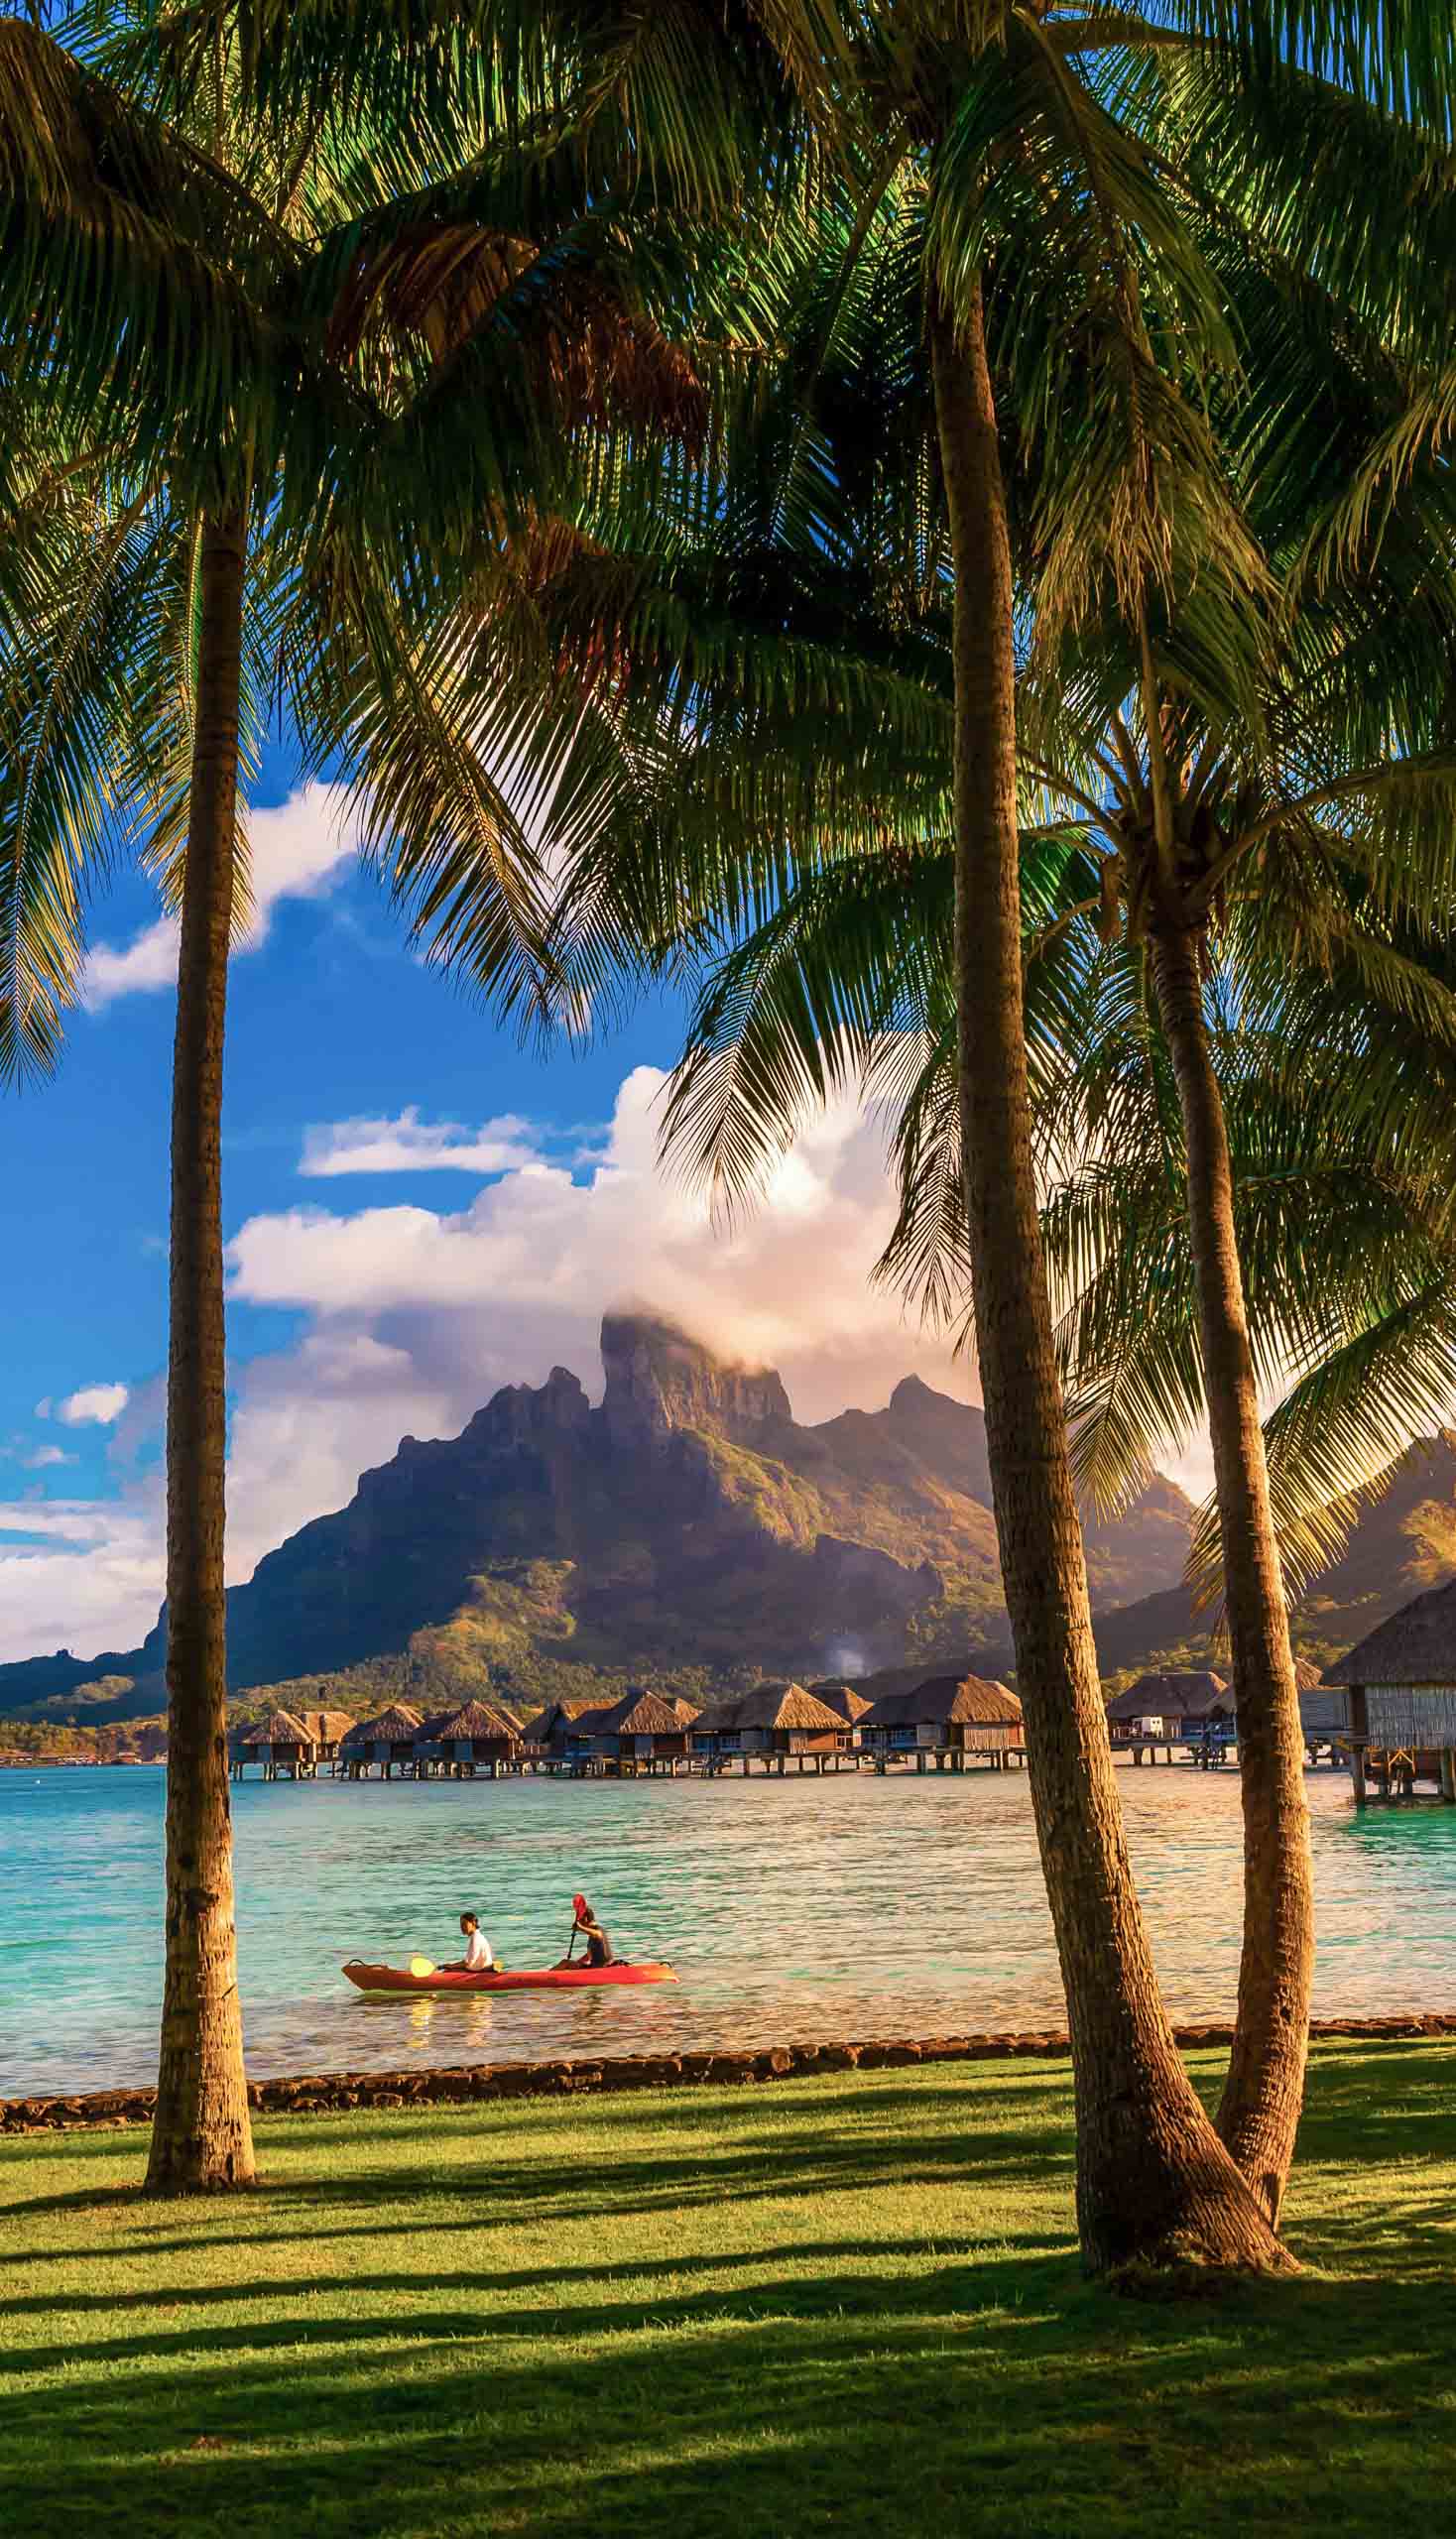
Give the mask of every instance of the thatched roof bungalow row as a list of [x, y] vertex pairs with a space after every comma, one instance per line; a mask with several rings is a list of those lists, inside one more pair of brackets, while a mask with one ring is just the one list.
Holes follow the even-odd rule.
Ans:
[[946, 1750], [995, 1753], [1020, 1750], [1024, 1743], [1023, 1714], [1019, 1697], [1001, 1682], [971, 1675], [932, 1677], [911, 1690], [883, 1696], [865, 1713], [860, 1724], [862, 1743], [884, 1753]]
[[838, 1711], [796, 1682], [767, 1682], [728, 1702], [710, 1706], [691, 1725], [692, 1750], [705, 1756], [743, 1753], [830, 1753], [842, 1751], [850, 1742], [849, 1725]]
[[885, 1755], [906, 1751], [1005, 1751], [1023, 1746], [1021, 1704], [1006, 1686], [970, 1676], [944, 1675], [875, 1701], [842, 1681], [807, 1687], [795, 1681], [770, 1681], [701, 1711], [689, 1700], [633, 1687], [613, 1703], [569, 1696], [529, 1714], [503, 1701], [476, 1696], [426, 1717], [402, 1699], [370, 1719], [353, 1722], [342, 1712], [277, 1712], [235, 1742], [235, 1757], [300, 1770], [334, 1757], [352, 1776], [369, 1770], [418, 1772], [521, 1761], [549, 1761], [581, 1767], [709, 1761], [729, 1755], [839, 1755], [862, 1745]]

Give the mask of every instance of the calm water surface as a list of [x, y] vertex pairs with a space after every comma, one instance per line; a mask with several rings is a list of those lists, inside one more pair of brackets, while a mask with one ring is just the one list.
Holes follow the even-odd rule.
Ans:
[[[743, 2045], [1061, 2021], [1062, 2005], [1024, 1774], [947, 1779], [861, 1776], [706, 1781], [243, 1784], [235, 1793], [240, 1954], [249, 2067], [254, 2075]], [[141, 2083], [153, 2078], [160, 1994], [164, 1774], [157, 1768], [0, 1771], [0, 2094]], [[1344, 1776], [1310, 1775], [1319, 1931], [1318, 2012], [1456, 2009], [1456, 1809], [1354, 1812]], [[1236, 1986], [1241, 1874], [1238, 1775], [1163, 1768], [1118, 1772], [1134, 1860], [1170, 2007], [1182, 2016], [1228, 2014]], [[564, 1950], [573, 1889], [586, 1890], [624, 1955], [672, 1959], [679, 1987], [616, 1995], [365, 2002], [340, 1978], [342, 1960], [456, 1954], [458, 1910], [473, 1906], [506, 1963], [547, 1965]]]

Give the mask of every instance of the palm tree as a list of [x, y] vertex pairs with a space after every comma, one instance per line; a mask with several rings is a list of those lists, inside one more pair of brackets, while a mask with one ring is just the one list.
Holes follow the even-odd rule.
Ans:
[[[1032, 585], [1050, 627], [1094, 505], [1112, 505], [1119, 545], [1100, 577], [1137, 633], [1148, 733], [1152, 853], [1161, 886], [1154, 939], [1167, 1014], [1180, 1016], [1192, 1203], [1201, 1228], [1199, 1292], [1216, 1435], [1231, 1620], [1238, 1601], [1237, 1658], [1249, 1881], [1239, 2037], [1219, 2126], [1273, 2232], [1300, 2106], [1313, 1956], [1297, 1703], [1268, 1510], [1212, 1076], [1200, 1062], [1188, 908], [1176, 907], [1177, 844], [1159, 725], [1150, 620], [1193, 590], [1232, 602], [1226, 630], [1263, 594], [1208, 451], [1189, 420], [1199, 401], [1161, 402], [1148, 309], [1207, 378], [1217, 369], [1214, 331], [1199, 352], [1198, 279], [1214, 275], [1193, 203], [1143, 149], [1131, 117], [1109, 130], [1103, 65], [1087, 63], [1073, 103], [1062, 85], [1079, 33], [1057, 29], [1050, 67], [1031, 29], [993, 71], [977, 65], [983, 113], [997, 114], [997, 77], [1039, 81], [1038, 110], [1018, 115], [1016, 147], [978, 152], [969, 187], [952, 176], [932, 214], [942, 305], [951, 311], [956, 275], [975, 262], [959, 332], [931, 309], [931, 348], [956, 583], [956, 996], [960, 1152], [975, 1320], [1008, 1599], [1034, 1774], [1037, 1713], [1048, 1745], [1059, 1739], [1058, 1796], [1083, 1773], [1112, 1800], [1083, 1583], [1072, 1547], [1075, 1513], [1044, 1277], [1038, 1274], [1031, 1109], [1023, 1028], [1015, 739], [1014, 577], [983, 305], [988, 262], [1008, 224], [998, 196], [1027, 186], [1030, 146], [1043, 147], [1042, 186], [1103, 230], [1100, 279], [1088, 315], [1102, 329], [1111, 390], [1057, 477], [1047, 543]], [[1257, 69], [1216, 9], [1178, 11], [1189, 54], [1172, 80], [1179, 162], [1237, 214], [1251, 157], [1267, 198], [1281, 174], [1270, 109], [1307, 126], [1313, 84], [1291, 66]], [[1126, 2141], [1123, 2100], [1082, 2161], [1087, 2201], [1109, 2207], [1099, 2254], [1127, 2253], [1110, 2173], [1131, 2172], [1173, 2237], [1207, 2227], [1195, 2116], [1164, 2163]], [[1143, 2070], [1161, 2109], [1178, 2105], [1160, 2034], [1153, 2050], [1130, 2019], [1107, 2055], [1147, 2123]], [[1328, 203], [1280, 201], [1280, 249], [1318, 274], [1328, 261]], [[1209, 2247], [1260, 2257], [1272, 2244], [1231, 2200], [1214, 2223]], [[950, 169], [967, 108], [960, 84], [939, 140]], [[1169, 31], [1136, 30], [1123, 53], [1129, 73]], [[1136, 192], [1155, 181], [1159, 211], [1177, 230], [1160, 242]], [[996, 661], [987, 667], [986, 589], [995, 591]], [[1219, 647], [1232, 690], [1242, 687], [1237, 643]], [[1121, 466], [1103, 434], [1116, 416], [1126, 451]], [[1096, 1944], [1129, 1946], [1131, 1991], [1134, 1941], [1109, 1927]], [[1089, 1937], [1096, 1918], [1077, 1910], [1067, 1927]], [[1074, 1968], [1067, 1986], [1074, 2041], [1078, 2018]], [[1031, 292], [1009, 292], [1019, 326]], [[1235, 146], [1214, 162], [1212, 127]], [[1045, 378], [1033, 364], [1030, 381], [1044, 405]], [[1223, 95], [1208, 96], [1210, 55]], [[1330, 30], [1310, 34], [1317, 60]]]
[[13, 1072], [53, 1063], [81, 959], [81, 893], [108, 848], [140, 846], [182, 917], [174, 1086], [167, 1584], [169, 1717], [167, 1951], [159, 2086], [148, 2184], [157, 2191], [245, 2184], [253, 2173], [236, 1970], [227, 1770], [224, 1567], [225, 1361], [219, 1147], [228, 945], [247, 884], [240, 799], [271, 688], [281, 683], [310, 761], [336, 757], [365, 786], [367, 838], [432, 958], [469, 957], [476, 982], [506, 1011], [541, 1003], [541, 869], [527, 832], [548, 760], [509, 791], [450, 717], [450, 670], [511, 542], [548, 514], [574, 467], [573, 438], [625, 416], [630, 429], [694, 430], [702, 405], [691, 371], [633, 301], [612, 212], [565, 161], [499, 151], [476, 168], [471, 213], [447, 226], [401, 186], [434, 174], [402, 140], [323, 114], [283, 154], [239, 114], [236, 49], [208, 45], [204, 77], [171, 124], [108, 74], [112, 56], [81, 63], [29, 24], [0, 22], [0, 337], [11, 447], [0, 601], [0, 921], [5, 949], [0, 1055]]
[[[1010, 522], [999, 490], [1001, 462], [977, 297], [976, 363], [968, 371], [939, 328], [929, 380], [911, 357], [910, 389], [849, 388], [851, 427], [871, 412], [899, 423], [904, 475], [945, 489], [950, 538], [937, 517], [927, 542], [913, 520], [898, 552], [904, 613], [929, 650], [950, 589], [959, 594], [959, 625], [937, 665], [944, 685], [907, 713], [903, 672], [888, 716], [859, 726], [863, 750], [829, 777], [822, 706], [832, 675], [815, 633], [813, 560], [797, 557], [802, 626], [795, 667], [782, 629], [755, 622], [752, 716], [715, 701], [739, 672], [744, 637], [712, 663], [713, 629], [694, 611], [686, 646], [667, 655], [684, 687], [674, 726], [690, 728], [690, 794], [679, 763], [665, 828], [674, 851], [700, 849], [713, 810], [730, 805], [730, 837], [756, 826], [732, 778], [712, 779], [713, 733], [722, 731], [735, 770], [755, 759], [757, 884], [727, 890], [772, 907], [822, 828], [845, 840], [847, 818], [892, 874], [907, 919], [914, 906], [907, 865], [890, 847], [923, 810], [942, 839], [957, 820], [999, 878], [961, 882], [958, 1074], [965, 1116], [956, 1163], [971, 1226], [979, 1352], [1006, 1588], [1028, 1720], [1032, 1788], [1078, 2062], [1079, 2218], [1088, 2261], [1107, 2266], [1181, 2237], [1240, 2259], [1278, 2262], [1273, 2241], [1191, 2095], [1161, 2009], [1126, 1856], [1092, 1647], [1079, 1529], [1056, 1377], [1049, 1300], [1039, 1263], [1021, 986], [1020, 832], [1014, 741], [1014, 583]], [[915, 344], [915, 254], [904, 240], [925, 235], [924, 192], [912, 181], [880, 249], [886, 270], [910, 275], [909, 321], [895, 345]], [[897, 763], [913, 766], [913, 721], [936, 730], [934, 758], [912, 773], [913, 815], [886, 817], [885, 734], [907, 732]], [[836, 700], [839, 717], [895, 686], [890, 608], [878, 628], [879, 678], [861, 662]], [[667, 649], [644, 604], [627, 623], [646, 686]], [[827, 396], [796, 449], [790, 439], [789, 470], [813, 479]], [[722, 855], [707, 845], [708, 876], [691, 894], [694, 907], [722, 907]], [[811, 544], [834, 493], [828, 483], [804, 498]], [[860, 322], [884, 313], [873, 288], [856, 293]], [[946, 765], [955, 767], [957, 811], [946, 799]], [[851, 209], [844, 226], [858, 254], [860, 217]], [[783, 733], [797, 709], [800, 738]]]

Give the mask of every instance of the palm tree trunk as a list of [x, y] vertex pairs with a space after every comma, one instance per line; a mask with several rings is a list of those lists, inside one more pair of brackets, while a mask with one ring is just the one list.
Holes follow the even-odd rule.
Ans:
[[254, 2171], [236, 1970], [226, 1717], [224, 1558], [225, 1348], [220, 1179], [220, 1136], [225, 1004], [233, 891], [245, 523], [241, 510], [204, 522], [200, 551], [200, 621], [196, 718], [182, 905], [173, 1090], [171, 1318], [168, 1399], [168, 1758], [166, 1968], [157, 2107], [147, 2182], [154, 2193], [250, 2184]]
[[1023, 1012], [1012, 570], [994, 405], [978, 292], [963, 338], [939, 317], [932, 326], [934, 391], [955, 569], [955, 949], [963, 1161], [977, 1341], [1001, 1560], [1024, 1712], [1032, 1802], [1066, 1999], [1076, 2088], [1078, 2222], [1084, 2260], [1094, 2271], [1174, 2257], [1221, 2265], [1276, 2267], [1289, 2262], [1203, 2111], [1179, 2059], [1163, 2009], [1128, 1860], [1097, 1668], [1038, 1225]]
[[1217, 2128], [1272, 2222], [1277, 2223], [1302, 2106], [1314, 1955], [1313, 1905], [1301, 1727], [1234, 1224], [1232, 1173], [1221, 1093], [1209, 1054], [1202, 1004], [1201, 937], [1174, 912], [1153, 917], [1152, 940], [1154, 987], [1178, 1088], [1186, 1149], [1187, 1197], [1218, 1503], [1237, 1714], [1245, 1835], [1244, 1934], [1235, 2038]]

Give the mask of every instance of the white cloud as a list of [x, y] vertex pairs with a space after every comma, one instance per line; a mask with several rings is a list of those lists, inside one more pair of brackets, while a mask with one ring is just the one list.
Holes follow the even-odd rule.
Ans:
[[[896, 1298], [870, 1286], [870, 1271], [893, 1221], [881, 1127], [850, 1100], [807, 1122], [761, 1209], [726, 1230], [713, 1226], [704, 1202], [657, 1170], [658, 1105], [665, 1077], [642, 1067], [624, 1080], [605, 1144], [583, 1179], [535, 1155], [508, 1167], [459, 1214], [396, 1205], [340, 1214], [314, 1206], [249, 1220], [230, 1247], [233, 1293], [252, 1302], [307, 1310], [320, 1330], [370, 1335], [405, 1353], [429, 1396], [444, 1395], [461, 1421], [501, 1382], [541, 1379], [555, 1361], [571, 1366], [590, 1387], [597, 1377], [597, 1325], [603, 1308], [633, 1302], [671, 1315], [727, 1354], [780, 1365], [801, 1418], [824, 1418], [851, 1401], [872, 1407], [911, 1368], [961, 1394], [970, 1387], [948, 1344], [904, 1320]], [[346, 1123], [338, 1150], [360, 1150]], [[500, 1121], [478, 1136], [507, 1136]]]
[[20, 1458], [27, 1470], [41, 1470], [73, 1464], [78, 1459], [57, 1445], [47, 1444]]
[[179, 934], [176, 920], [169, 916], [158, 919], [135, 935], [124, 948], [98, 943], [87, 956], [82, 995], [85, 1006], [97, 1012], [118, 997], [172, 987], [176, 980]]
[[62, 1423], [72, 1426], [88, 1424], [109, 1425], [118, 1418], [130, 1399], [130, 1390], [123, 1382], [97, 1384], [81, 1388], [57, 1405], [55, 1414]]
[[[346, 789], [312, 782], [292, 793], [282, 805], [251, 809], [250, 818], [253, 916], [237, 952], [255, 949], [267, 939], [274, 908], [282, 900], [320, 897], [336, 879], [339, 867], [357, 851], [357, 829]], [[178, 928], [175, 918], [166, 915], [141, 930], [125, 946], [97, 945], [88, 956], [83, 992], [84, 1003], [95, 1012], [125, 994], [169, 988], [176, 978]]]
[[456, 1123], [425, 1123], [413, 1105], [394, 1118], [358, 1119], [307, 1129], [300, 1171], [305, 1177], [331, 1177], [363, 1173], [449, 1170], [489, 1177], [519, 1168], [540, 1158], [540, 1138], [530, 1122], [507, 1114], [473, 1130]]
[[25, 1501], [0, 1506], [0, 1660], [17, 1659], [63, 1646], [87, 1656], [101, 1649], [124, 1649], [139, 1642], [157, 1618], [163, 1570], [163, 1515], [160, 1486], [154, 1482], [132, 1497], [108, 1503]]

